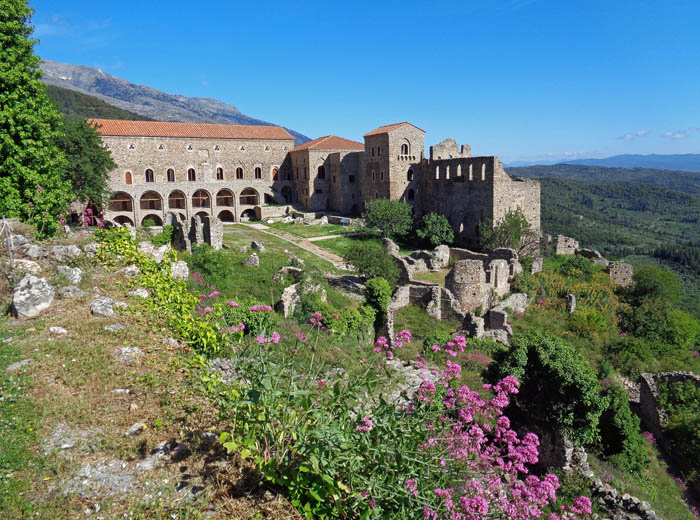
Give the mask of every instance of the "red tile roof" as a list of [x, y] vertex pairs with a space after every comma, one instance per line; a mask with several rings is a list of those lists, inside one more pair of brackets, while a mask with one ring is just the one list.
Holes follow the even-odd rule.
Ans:
[[369, 136], [382, 134], [387, 133], [395, 129], [405, 125], [410, 125], [424, 133], [425, 131], [414, 125], [408, 122], [399, 123], [381, 126], [365, 134], [364, 137]]
[[230, 139], [294, 140], [294, 139], [284, 128], [276, 126], [233, 125], [221, 124], [188, 123], [168, 122], [138, 121], [97, 119], [87, 119], [88, 123], [101, 125], [97, 130], [101, 135], [110, 136], [159, 137]]
[[314, 150], [353, 150], [364, 151], [364, 144], [359, 142], [332, 135], [322, 137], [318, 138], [295, 147], [291, 151], [296, 151], [309, 149]]

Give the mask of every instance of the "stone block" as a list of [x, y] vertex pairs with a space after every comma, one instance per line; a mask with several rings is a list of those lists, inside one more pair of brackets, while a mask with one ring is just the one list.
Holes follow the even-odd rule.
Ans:
[[624, 262], [615, 262], [613, 261], [608, 263], [607, 272], [613, 281], [618, 285], [622, 287], [629, 287], [633, 282], [634, 269], [632, 265]]

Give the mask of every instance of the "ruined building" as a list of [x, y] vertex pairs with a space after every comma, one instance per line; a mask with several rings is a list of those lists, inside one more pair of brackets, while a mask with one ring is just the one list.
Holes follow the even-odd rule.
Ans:
[[473, 157], [469, 146], [448, 139], [430, 148], [429, 158], [424, 153], [424, 130], [406, 122], [379, 127], [365, 134], [363, 143], [334, 136], [322, 137], [295, 147], [293, 137], [281, 127], [109, 120], [90, 120], [98, 126], [98, 131], [118, 166], [110, 174], [110, 187], [114, 193], [106, 219], [138, 226], [149, 220], [158, 225], [163, 223], [166, 212], [171, 211], [188, 220], [196, 215], [214, 217], [226, 222], [259, 219], [284, 214], [291, 207], [298, 210], [359, 215], [365, 202], [380, 198], [404, 200], [413, 206], [417, 218], [430, 211], [445, 215], [453, 226], [457, 237], [464, 239], [476, 238], [478, 222], [485, 219], [500, 220], [509, 209], [521, 208], [534, 229], [540, 230], [540, 187], [538, 181], [510, 179], [496, 156]]

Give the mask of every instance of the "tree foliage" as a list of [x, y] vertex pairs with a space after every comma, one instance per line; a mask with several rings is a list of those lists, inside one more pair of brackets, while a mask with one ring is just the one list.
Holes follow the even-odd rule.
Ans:
[[364, 242], [353, 246], [347, 250], [343, 257], [346, 262], [352, 265], [364, 276], [371, 278], [382, 277], [393, 287], [396, 283], [399, 277], [399, 272], [391, 256], [386, 253], [381, 245], [373, 242]]
[[411, 230], [413, 226], [413, 210], [411, 206], [405, 202], [397, 200], [381, 199], [375, 199], [366, 203], [364, 212], [362, 217], [365, 221], [367, 226], [379, 230], [383, 237], [397, 238], [406, 236]]
[[535, 421], [545, 424], [555, 425], [576, 441], [586, 444], [594, 444], [598, 439], [598, 421], [607, 404], [607, 399], [598, 396], [600, 389], [596, 375], [583, 356], [568, 343], [556, 336], [540, 332], [528, 332], [514, 336], [510, 350], [496, 353], [494, 361], [489, 367], [488, 380], [495, 381], [511, 374], [521, 381], [519, 393], [511, 405], [517, 409], [516, 416], [528, 421]]
[[671, 271], [659, 267], [655, 265], [645, 265], [636, 269], [633, 277], [634, 283], [632, 294], [635, 300], [639, 301], [647, 299], [656, 299], [663, 300], [675, 303], [680, 300], [681, 286], [678, 275]]
[[601, 416], [600, 425], [603, 453], [608, 458], [618, 467], [627, 471], [638, 473], [648, 466], [647, 457], [640, 434], [640, 419], [630, 410], [627, 392], [619, 383], [610, 386], [605, 393], [609, 400], [608, 406]]
[[35, 224], [39, 233], [45, 235], [55, 232], [58, 227], [56, 217], [70, 203], [70, 183], [63, 179], [66, 163], [65, 156], [55, 143], [61, 132], [61, 117], [48, 97], [40, 80], [39, 57], [34, 54], [35, 40], [30, 39], [33, 28], [29, 25], [32, 11], [25, 0], [4, 0], [0, 12], [0, 214], [10, 217], [17, 217]]
[[422, 217], [422, 225], [416, 232], [419, 238], [429, 241], [433, 247], [443, 244], [450, 245], [454, 240], [454, 232], [448, 220], [445, 216], [434, 213], [428, 213]]
[[108, 179], [110, 170], [116, 167], [110, 152], [103, 147], [101, 139], [95, 128], [83, 120], [68, 120], [64, 121], [64, 133], [57, 138], [58, 147], [65, 153], [67, 163], [64, 178], [71, 182], [73, 196], [82, 202], [90, 201], [100, 210], [109, 197]]
[[490, 219], [479, 222], [479, 239], [480, 247], [485, 251], [491, 251], [498, 248], [511, 248], [517, 251], [526, 251], [532, 249], [537, 242], [539, 238], [528, 222], [521, 208], [513, 210], [509, 210], [499, 222], [495, 223]]

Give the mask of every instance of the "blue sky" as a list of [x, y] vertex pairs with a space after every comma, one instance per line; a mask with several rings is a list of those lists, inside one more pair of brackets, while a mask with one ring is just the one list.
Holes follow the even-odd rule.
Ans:
[[130, 81], [176, 94], [215, 98], [233, 105], [249, 116], [286, 125], [313, 138], [330, 133], [357, 140], [378, 125], [408, 120], [427, 131], [426, 147], [447, 137], [471, 144], [476, 155], [498, 154], [505, 161], [607, 156], [622, 153], [700, 153], [700, 3], [696, 0], [463, 0], [459, 2], [364, 1], [342, 2], [133, 1], [30, 0], [40, 56], [44, 59], [93, 66]]

